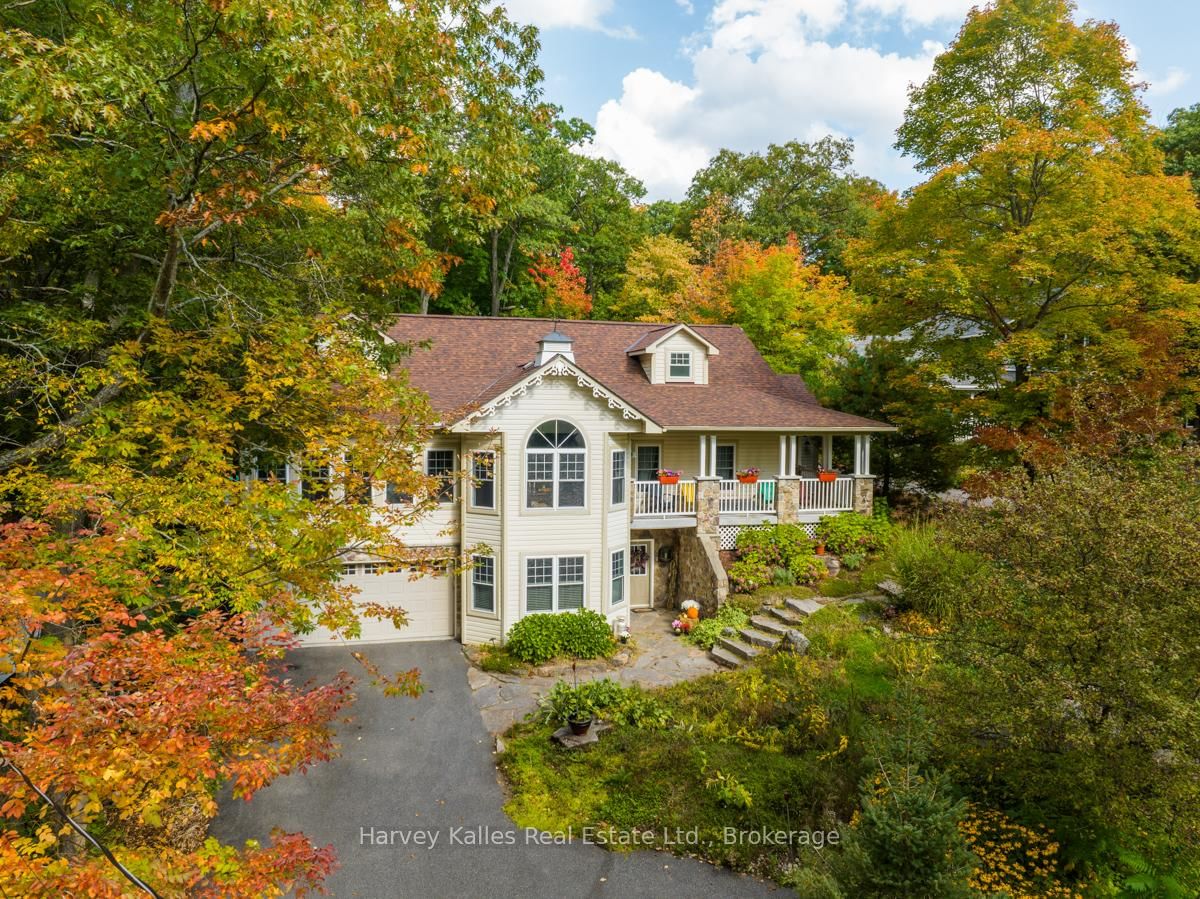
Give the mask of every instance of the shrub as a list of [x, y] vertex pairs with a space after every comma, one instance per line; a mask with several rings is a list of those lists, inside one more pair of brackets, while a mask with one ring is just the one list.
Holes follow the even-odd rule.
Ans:
[[752, 593], [762, 587], [772, 583], [772, 570], [769, 565], [754, 557], [739, 560], [732, 565], [728, 571], [731, 590], [736, 593]]
[[790, 571], [793, 578], [793, 582], [806, 585], [812, 585], [828, 575], [828, 571], [824, 562], [812, 554], [805, 556], [798, 556], [793, 559]]
[[610, 655], [615, 646], [608, 621], [601, 615], [591, 610], [584, 609], [571, 613], [526, 615], [511, 628], [506, 645], [508, 652], [517, 659], [538, 666], [560, 655], [581, 659], [593, 658]]
[[696, 645], [704, 649], [711, 649], [713, 645], [726, 627], [737, 629], [745, 626], [749, 620], [749, 613], [734, 605], [727, 604], [720, 607], [715, 615], [702, 620], [694, 626], [686, 638]]
[[836, 515], [823, 517], [817, 526], [816, 533], [817, 539], [825, 544], [828, 550], [834, 554], [841, 555], [852, 552], [867, 552], [876, 551], [883, 547], [892, 527], [883, 515], [866, 516], [856, 512], [844, 512]]
[[790, 586], [796, 584], [812, 584], [825, 575], [826, 569], [813, 554], [813, 543], [801, 527], [791, 523], [744, 530], [738, 536], [738, 560], [729, 570], [733, 592], [751, 593], [765, 585]]
[[800, 526], [793, 524], [779, 524], [758, 528], [743, 528], [738, 536], [737, 545], [739, 556], [754, 556], [769, 567], [781, 567], [790, 568], [793, 557], [812, 554], [812, 541]]
[[985, 573], [985, 563], [977, 556], [958, 550], [939, 539], [930, 526], [896, 530], [890, 541], [888, 551], [894, 576], [904, 589], [903, 604], [937, 621], [950, 621], [965, 598], [976, 593], [976, 586]]
[[841, 557], [842, 564], [847, 570], [856, 571], [862, 568], [866, 561], [867, 557], [867, 553], [862, 551], [854, 551], [852, 552], [844, 553]]
[[858, 822], [847, 834], [843, 850], [835, 863], [839, 883], [848, 895], [870, 899], [889, 899], [900, 896], [922, 896], [950, 899], [972, 895], [967, 882], [975, 861], [958, 828], [967, 806], [949, 796], [940, 778], [922, 776], [910, 765], [877, 775], [873, 782], [864, 785]]
[[661, 729], [670, 723], [670, 714], [659, 700], [638, 687], [625, 687], [606, 677], [573, 686], [559, 680], [540, 702], [540, 719], [546, 724], [563, 723], [571, 717], [584, 718], [594, 715], [600, 715], [615, 723], [645, 729]]

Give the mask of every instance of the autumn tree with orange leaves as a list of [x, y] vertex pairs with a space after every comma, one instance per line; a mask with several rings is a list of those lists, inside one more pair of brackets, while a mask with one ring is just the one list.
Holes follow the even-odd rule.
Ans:
[[[318, 762], [334, 752], [330, 722], [350, 700], [347, 681], [309, 689], [278, 678], [270, 665], [292, 633], [321, 625], [352, 636], [362, 614], [404, 619], [397, 611], [359, 606], [338, 582], [342, 553], [363, 549], [398, 564], [435, 565], [396, 542], [392, 529], [429, 505], [382, 515], [361, 502], [367, 487], [429, 496], [431, 484], [410, 462], [433, 418], [424, 398], [390, 373], [406, 351], [378, 333], [401, 298], [437, 290], [448, 259], [435, 237], [495, 208], [481, 175], [521, 169], [510, 119], [538, 93], [534, 34], [468, 2], [201, 2], [162, 0], [123, 5], [86, 1], [7, 5], [0, 19], [0, 391], [0, 892], [9, 895], [263, 896], [317, 887], [335, 860], [299, 834], [278, 834], [265, 845], [227, 846], [185, 825], [212, 817], [219, 788], [247, 798], [274, 778]], [[419, 691], [416, 672], [371, 672], [386, 690]], [[488, 142], [460, 140], [488, 123]], [[446, 203], [428, 201], [435, 180]]]
[[[847, 258], [856, 290], [872, 300], [862, 331], [900, 342], [931, 386], [951, 379], [975, 383], [980, 389], [959, 395], [959, 418], [989, 425], [993, 436], [1044, 435], [1056, 440], [1082, 423], [1094, 430], [1117, 405], [1126, 419], [1179, 425], [1199, 394], [1195, 378], [1200, 332], [1200, 286], [1194, 282], [1200, 259], [1200, 215], [1187, 178], [1166, 175], [1127, 48], [1115, 24], [1074, 20], [1075, 4], [1066, 0], [998, 0], [971, 12], [956, 40], [936, 61], [929, 80], [913, 88], [897, 145], [930, 177], [908, 195], [886, 203], [867, 237], [853, 244]], [[1090, 397], [1091, 416], [1071, 419], [1072, 393]]]

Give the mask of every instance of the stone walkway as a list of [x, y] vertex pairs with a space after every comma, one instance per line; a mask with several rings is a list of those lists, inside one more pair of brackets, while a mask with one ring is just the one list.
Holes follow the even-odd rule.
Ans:
[[[580, 682], [607, 677], [622, 684], [658, 687], [696, 678], [722, 670], [703, 650], [674, 635], [670, 625], [676, 614], [661, 609], [631, 614], [630, 627], [634, 645], [629, 662], [622, 666], [580, 663], [576, 674]], [[468, 682], [486, 728], [494, 736], [501, 734], [536, 708], [539, 697], [548, 692], [559, 679], [571, 679], [569, 667], [564, 673], [521, 675], [492, 674], [471, 666], [467, 670]]]

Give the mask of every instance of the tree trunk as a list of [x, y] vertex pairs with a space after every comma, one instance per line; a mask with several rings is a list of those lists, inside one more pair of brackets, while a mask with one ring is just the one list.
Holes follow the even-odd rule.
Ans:
[[500, 311], [500, 305], [503, 288], [499, 267], [499, 229], [493, 229], [491, 233], [490, 284], [491, 315], [498, 318]]
[[432, 292], [422, 288], [419, 292], [420, 302], [420, 314], [424, 315], [428, 315], [430, 301], [432, 297]]
[[498, 317], [501, 312], [503, 295], [508, 283], [508, 275], [517, 238], [514, 225], [514, 231], [503, 252], [503, 260], [501, 260], [500, 243], [500, 229], [493, 229], [491, 233], [491, 259], [490, 263], [491, 313], [492, 317]]

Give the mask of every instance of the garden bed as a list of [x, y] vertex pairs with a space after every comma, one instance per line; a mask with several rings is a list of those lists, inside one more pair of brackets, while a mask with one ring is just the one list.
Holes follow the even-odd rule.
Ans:
[[[525, 723], [513, 729], [499, 763], [513, 790], [507, 810], [517, 824], [552, 831], [603, 825], [624, 832], [645, 834], [649, 844], [786, 882], [792, 866], [808, 857], [810, 846], [784, 848], [726, 839], [728, 827], [739, 833], [773, 830], [833, 832], [845, 824], [856, 807], [862, 748], [850, 739], [865, 716], [875, 714], [889, 703], [892, 689], [883, 632], [850, 612], [831, 607], [811, 617], [807, 633], [812, 641], [809, 656], [774, 653], [740, 670], [652, 692], [667, 715], [664, 727], [615, 727], [595, 748], [566, 754], [549, 743], [551, 724]], [[672, 844], [670, 833], [695, 833], [695, 843]]]

